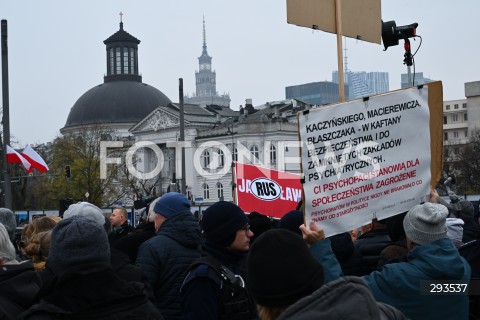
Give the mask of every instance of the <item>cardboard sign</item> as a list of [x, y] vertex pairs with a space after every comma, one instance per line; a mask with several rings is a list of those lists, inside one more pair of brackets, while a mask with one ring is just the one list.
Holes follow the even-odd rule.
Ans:
[[295, 210], [301, 198], [301, 190], [300, 175], [266, 168], [248, 164], [235, 163], [236, 198], [236, 204], [242, 208], [247, 213], [255, 211], [271, 217], [280, 218], [291, 210]]
[[[381, 0], [341, 0], [341, 21], [342, 35], [359, 40], [380, 44], [381, 42]], [[331, 33], [337, 33], [336, 24], [336, 11], [335, 0], [287, 0], [287, 23], [320, 30]]]
[[367, 101], [360, 100], [309, 110], [298, 115], [300, 137], [302, 144], [302, 171], [305, 177], [305, 182], [303, 186], [306, 223], [315, 222], [323, 228], [327, 236], [347, 231], [369, 223], [374, 218], [381, 219], [401, 213], [420, 203], [429, 192], [431, 183], [431, 152], [429, 94], [429, 86], [419, 88], [411, 88], [371, 97]]

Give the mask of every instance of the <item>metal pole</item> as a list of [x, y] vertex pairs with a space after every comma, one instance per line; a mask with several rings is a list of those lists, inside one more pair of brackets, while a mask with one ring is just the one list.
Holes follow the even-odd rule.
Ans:
[[[179, 87], [180, 117], [180, 141], [183, 143], [185, 140], [185, 135], [184, 106], [183, 82], [183, 78], [179, 78]], [[182, 145], [182, 157], [181, 162], [182, 160], [181, 179], [181, 193], [185, 195], [186, 195], [186, 179], [185, 156], [185, 149]]]
[[8, 57], [7, 34], [7, 20], [1, 20], [1, 40], [2, 62], [2, 82], [3, 104], [3, 117], [2, 121], [3, 125], [3, 162], [4, 184], [5, 206], [7, 208], [12, 209], [12, 202], [11, 181], [6, 160], [6, 152], [7, 148], [6, 146], [10, 144], [10, 135], [9, 112], [9, 93], [8, 70]]
[[413, 82], [411, 70], [411, 66], [407, 66], [408, 80], [408, 84], [409, 88], [411, 86], [413, 86]]
[[336, 20], [337, 42], [337, 52], [338, 74], [338, 80], [339, 102], [345, 102], [344, 81], [343, 58], [342, 35], [341, 7], [341, 0], [336, 0], [335, 3]]

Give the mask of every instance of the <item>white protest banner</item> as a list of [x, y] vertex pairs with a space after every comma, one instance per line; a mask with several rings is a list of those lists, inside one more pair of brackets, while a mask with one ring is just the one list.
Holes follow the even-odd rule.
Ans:
[[422, 89], [412, 88], [374, 96], [365, 101], [360, 100], [309, 110], [298, 114], [300, 138], [302, 142], [302, 169], [305, 179], [303, 187], [305, 199], [305, 217], [307, 225], [313, 221], [323, 228], [327, 236], [347, 231], [369, 223], [374, 218], [382, 219], [408, 210], [415, 205], [420, 203], [429, 192], [431, 179], [430, 120], [430, 113], [428, 103], [428, 86]]

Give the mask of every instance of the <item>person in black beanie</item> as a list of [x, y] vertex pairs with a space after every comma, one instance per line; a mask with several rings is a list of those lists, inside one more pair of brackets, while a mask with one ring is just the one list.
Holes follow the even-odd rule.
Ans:
[[321, 263], [312, 255], [306, 242], [297, 234], [285, 229], [273, 229], [262, 234], [253, 245], [248, 255], [247, 268], [249, 287], [256, 302], [261, 320], [300, 319], [406, 319], [399, 311], [392, 307], [375, 301], [366, 284], [358, 277], [343, 277], [324, 285], [324, 271]]
[[204, 212], [201, 224], [204, 240], [202, 251], [202, 257], [193, 263], [181, 289], [183, 313], [186, 319], [206, 320], [227, 319], [256, 319], [255, 305], [248, 293], [245, 282], [245, 274], [242, 266], [250, 245], [250, 240], [254, 235], [249, 226], [247, 217], [241, 208], [229, 202], [221, 201], [211, 206]]

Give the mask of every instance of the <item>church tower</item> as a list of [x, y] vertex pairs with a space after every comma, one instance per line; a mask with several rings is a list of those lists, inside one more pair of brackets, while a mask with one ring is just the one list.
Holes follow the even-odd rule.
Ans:
[[218, 95], [216, 88], [216, 73], [212, 67], [212, 57], [208, 55], [206, 40], [206, 36], [205, 19], [203, 19], [203, 42], [202, 53], [200, 57], [198, 57], [199, 65], [199, 69], [195, 72], [196, 88], [196, 92], [190, 97], [185, 97], [185, 102], [204, 106], [211, 105], [215, 105], [229, 107], [230, 103], [230, 98], [228, 94]]

